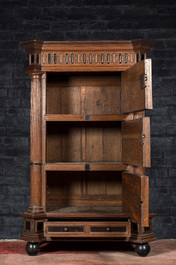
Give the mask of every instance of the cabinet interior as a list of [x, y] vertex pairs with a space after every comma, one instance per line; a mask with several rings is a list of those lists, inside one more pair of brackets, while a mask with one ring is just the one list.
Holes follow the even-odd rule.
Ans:
[[106, 171], [102, 172], [67, 172], [62, 171], [58, 172], [47, 172], [47, 192], [46, 197], [47, 207], [47, 211], [54, 211], [62, 213], [78, 212], [83, 213], [88, 211], [92, 212], [113, 211], [117, 211], [121, 212], [122, 198], [122, 181], [121, 172], [110, 172]]
[[93, 73], [87, 74], [83, 73], [82, 75], [78, 74], [54, 73], [49, 73], [47, 76], [47, 114], [86, 114], [90, 115], [107, 114], [121, 114], [120, 106], [121, 80], [121, 75], [120, 71], [115, 73]]
[[[54, 122], [47, 122], [46, 163], [93, 163], [114, 164], [122, 162], [122, 152], [121, 121], [68, 121]], [[59, 213], [79, 212], [80, 214], [86, 212], [122, 212], [122, 177], [120, 171], [93, 171], [89, 172], [85, 171], [47, 171], [46, 207], [47, 211], [55, 211]], [[117, 115], [121, 113], [120, 99], [121, 97], [121, 72], [111, 73], [69, 74], [48, 73], [47, 78], [46, 107], [46, 113], [51, 114], [93, 115]]]

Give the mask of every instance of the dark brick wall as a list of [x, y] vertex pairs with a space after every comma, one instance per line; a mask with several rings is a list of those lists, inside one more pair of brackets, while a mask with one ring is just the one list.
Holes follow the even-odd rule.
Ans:
[[127, 40], [141, 38], [153, 40], [157, 43], [147, 55], [153, 59], [153, 88], [154, 110], [147, 113], [151, 118], [152, 166], [147, 172], [150, 177], [150, 210], [157, 213], [157, 217], [153, 221], [155, 235], [159, 238], [176, 238], [176, 135], [176, 7], [176, 1], [157, 1], [151, 0], [145, 1], [117, 0], [18, 0], [0, 0], [0, 7], [0, 177], [0, 238], [19, 238], [24, 224], [19, 214], [28, 209], [30, 188], [29, 163], [30, 103], [30, 79], [25, 73], [28, 62], [28, 54], [19, 46], [19, 42], [33, 39], [46, 40]]

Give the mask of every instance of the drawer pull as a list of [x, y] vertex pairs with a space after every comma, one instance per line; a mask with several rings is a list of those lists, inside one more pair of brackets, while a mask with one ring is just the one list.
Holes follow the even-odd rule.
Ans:
[[109, 232], [112, 230], [108, 227], [107, 229], [106, 227], [106, 231]]
[[70, 230], [66, 227], [62, 230], [64, 230], [64, 232], [68, 232]]

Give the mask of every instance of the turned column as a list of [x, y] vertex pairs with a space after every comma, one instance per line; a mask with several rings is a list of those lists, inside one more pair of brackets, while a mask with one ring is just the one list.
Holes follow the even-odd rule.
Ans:
[[41, 77], [43, 73], [41, 72], [31, 72], [33, 73], [29, 73], [31, 77], [31, 113], [30, 136], [30, 158], [31, 162], [30, 169], [30, 182], [31, 180], [30, 189], [30, 206], [28, 212], [37, 213], [43, 212], [43, 207], [42, 209], [41, 203], [42, 171], [42, 96]]

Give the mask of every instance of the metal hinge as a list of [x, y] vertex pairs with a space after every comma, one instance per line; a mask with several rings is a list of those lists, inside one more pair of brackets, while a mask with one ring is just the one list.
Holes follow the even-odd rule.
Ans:
[[90, 169], [90, 165], [89, 164], [85, 164], [85, 171], [89, 171]]
[[144, 74], [140, 76], [141, 82], [141, 89], [145, 89], [147, 87], [147, 83], [148, 79], [147, 74]]
[[90, 119], [90, 115], [85, 115], [85, 120], [89, 120]]

